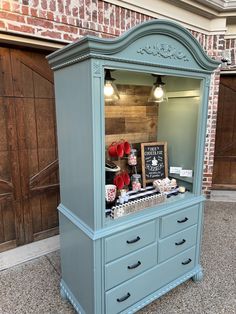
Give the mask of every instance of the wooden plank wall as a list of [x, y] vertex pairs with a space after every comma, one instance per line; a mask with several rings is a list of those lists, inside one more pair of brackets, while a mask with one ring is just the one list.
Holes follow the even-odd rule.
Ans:
[[[128, 141], [133, 147], [138, 149], [139, 156], [140, 158], [140, 143], [152, 142], [157, 140], [158, 105], [155, 103], [150, 103], [147, 101], [150, 93], [151, 88], [147, 86], [127, 85], [117, 85], [120, 97], [119, 101], [113, 102], [107, 102], [105, 105], [105, 118], [106, 148], [113, 142], [117, 142], [123, 139]], [[114, 161], [124, 169], [127, 163], [125, 159], [120, 160]], [[141, 163], [139, 158], [139, 169], [141, 169]]]

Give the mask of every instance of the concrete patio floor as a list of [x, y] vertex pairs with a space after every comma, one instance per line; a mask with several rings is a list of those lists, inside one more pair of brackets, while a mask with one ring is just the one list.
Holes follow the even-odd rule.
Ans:
[[[236, 203], [207, 201], [205, 212], [204, 233], [202, 251], [202, 264], [204, 272], [204, 278], [202, 282], [194, 283], [191, 279], [165, 295], [142, 310], [137, 313], [142, 314], [184, 314], [188, 313], [205, 314], [236, 314], [236, 238], [235, 234], [236, 226]], [[66, 314], [70, 314], [75, 313], [70, 303], [61, 299], [59, 291], [60, 269], [60, 265], [59, 250], [28, 262], [0, 272], [0, 314], [57, 314], [61, 313]]]

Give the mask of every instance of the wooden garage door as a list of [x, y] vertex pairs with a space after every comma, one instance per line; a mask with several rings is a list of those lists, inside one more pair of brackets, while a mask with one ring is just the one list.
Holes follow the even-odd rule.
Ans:
[[218, 189], [231, 189], [236, 190], [236, 75], [227, 75], [225, 76], [221, 76], [220, 82], [220, 86], [218, 106], [217, 126], [216, 137], [216, 143], [214, 163], [213, 180], [213, 188]]
[[58, 217], [56, 208], [59, 202], [58, 183], [58, 170], [55, 114], [53, 84], [53, 76], [45, 58], [46, 53], [6, 48], [0, 48], [0, 176], [0, 251], [50, 236], [58, 233]]

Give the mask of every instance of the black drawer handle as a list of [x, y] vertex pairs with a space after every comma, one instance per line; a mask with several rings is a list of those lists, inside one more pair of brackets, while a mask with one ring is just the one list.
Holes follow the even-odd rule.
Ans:
[[175, 242], [175, 244], [176, 246], [184, 244], [186, 241], [184, 238], [183, 240], [179, 242]]
[[190, 263], [192, 260], [190, 258], [186, 261], [181, 263], [183, 264], [181, 265], [186, 265]]
[[138, 235], [135, 239], [131, 240], [129, 240], [125, 241], [129, 244], [135, 243], [139, 241], [141, 239]]
[[134, 269], [141, 265], [141, 263], [139, 260], [137, 263], [127, 267], [129, 269]]
[[131, 295], [128, 291], [128, 293], [126, 295], [120, 298], [117, 298], [117, 302], [122, 302], [128, 299]]
[[178, 223], [183, 223], [189, 220], [188, 219], [186, 216], [183, 220], [177, 220]]

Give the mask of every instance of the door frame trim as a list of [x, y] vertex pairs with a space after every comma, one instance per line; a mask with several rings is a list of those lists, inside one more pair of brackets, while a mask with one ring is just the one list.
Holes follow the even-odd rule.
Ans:
[[0, 271], [4, 270], [17, 265], [31, 260], [47, 254], [60, 249], [59, 239], [59, 235], [57, 235], [52, 237], [38, 241], [18, 247], [1, 253], [0, 256]]
[[68, 42], [61, 42], [55, 41], [48, 39], [46, 40], [23, 35], [13, 34], [1, 32], [0, 35], [0, 43], [15, 45], [22, 47], [27, 47], [41, 49], [50, 51], [54, 51], [63, 47], [68, 44], [70, 43]]

